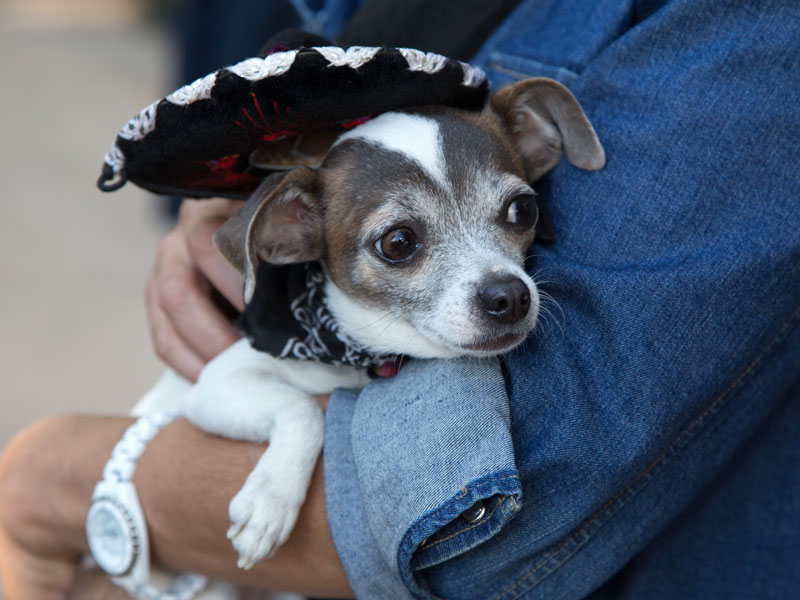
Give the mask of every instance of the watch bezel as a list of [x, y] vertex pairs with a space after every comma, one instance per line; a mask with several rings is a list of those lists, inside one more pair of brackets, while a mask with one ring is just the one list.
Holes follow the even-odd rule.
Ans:
[[[104, 495], [94, 499], [87, 514], [86, 524], [87, 538], [91, 554], [100, 567], [107, 573], [113, 577], [125, 576], [132, 571], [140, 552], [140, 544], [136, 523], [128, 508], [116, 498]], [[90, 527], [102, 509], [112, 514], [120, 525], [123, 532], [127, 533], [124, 553], [121, 558], [112, 558], [104, 553], [104, 549], [99, 543], [96, 532], [90, 534]]]

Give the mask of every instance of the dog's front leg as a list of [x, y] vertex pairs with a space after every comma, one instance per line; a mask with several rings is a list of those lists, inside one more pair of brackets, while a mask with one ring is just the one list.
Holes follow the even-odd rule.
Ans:
[[204, 369], [196, 385], [191, 389], [186, 407], [186, 414], [190, 421], [206, 431], [233, 438], [259, 442], [269, 440], [269, 446], [248, 477], [243, 487], [230, 503], [229, 514], [232, 523], [228, 535], [240, 556], [239, 567], [249, 568], [257, 561], [272, 554], [287, 538], [294, 525], [300, 508], [304, 502], [310, 479], [323, 442], [324, 420], [322, 410], [313, 396], [286, 383], [274, 375], [274, 359], [252, 349], [240, 342], [224, 352]]
[[272, 421], [268, 447], [229, 506], [229, 515], [232, 525], [227, 533], [239, 555], [239, 566], [248, 570], [257, 561], [269, 556], [288, 538], [306, 496], [312, 474], [323, 443], [324, 418], [320, 406], [312, 396], [293, 389], [277, 380], [273, 380], [274, 385], [264, 390], [271, 396], [265, 402], [262, 398], [260, 410], [255, 411], [254, 418]]

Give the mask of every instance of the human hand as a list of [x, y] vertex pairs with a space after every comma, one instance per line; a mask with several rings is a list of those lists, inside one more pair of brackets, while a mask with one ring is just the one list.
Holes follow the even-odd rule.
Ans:
[[212, 299], [212, 288], [216, 290], [238, 310], [243, 310], [243, 279], [240, 273], [224, 259], [212, 242], [213, 235], [222, 223], [239, 207], [240, 203], [228, 200], [217, 199], [213, 200], [184, 200], [176, 227], [162, 239], [159, 245], [154, 265], [147, 283], [145, 296], [152, 341], [156, 352], [163, 361], [177, 372], [191, 381], [195, 381], [204, 365], [211, 359], [237, 340], [240, 336], [225, 314]]

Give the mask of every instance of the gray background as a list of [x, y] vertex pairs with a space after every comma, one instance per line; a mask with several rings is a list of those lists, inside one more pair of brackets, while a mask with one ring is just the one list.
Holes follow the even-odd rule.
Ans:
[[143, 286], [159, 236], [167, 229], [158, 214], [155, 198], [131, 186], [112, 194], [103, 194], [94, 187], [104, 155], [120, 126], [141, 108], [175, 87], [171, 79], [173, 53], [168, 34], [140, 19], [145, 7], [140, 2], [115, 0], [0, 0], [0, 274], [2, 306], [0, 313], [0, 448], [19, 428], [47, 414], [80, 411], [124, 413], [162, 370], [151, 349], [143, 305]]
[[[102, 194], [95, 186], [105, 152], [124, 123], [146, 105], [176, 88], [174, 47], [170, 34], [144, 17], [158, 0], [0, 0], [0, 301], [0, 449], [17, 430], [45, 415], [70, 412], [125, 414], [163, 371], [151, 349], [143, 300], [144, 283], [159, 239], [168, 229], [155, 197], [130, 186], [112, 194]], [[262, 600], [298, 597], [262, 594]]]
[[117, 131], [129, 117], [171, 88], [173, 53], [167, 33], [143, 21], [144, 3], [120, 0], [0, 0], [0, 303], [0, 449], [19, 428], [45, 415], [68, 412], [124, 413], [162, 370], [151, 350], [142, 300], [144, 283], [158, 238], [167, 226], [159, 219], [155, 198], [134, 188], [104, 195], [94, 187], [104, 155]]

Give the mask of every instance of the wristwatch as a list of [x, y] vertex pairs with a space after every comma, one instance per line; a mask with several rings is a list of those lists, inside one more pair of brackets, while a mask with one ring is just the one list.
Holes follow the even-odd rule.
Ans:
[[133, 483], [133, 476], [137, 463], [147, 445], [163, 427], [170, 423], [179, 415], [175, 412], [160, 412], [143, 416], [127, 429], [121, 440], [117, 443], [104, 469], [102, 480], [96, 485], [86, 520], [86, 533], [91, 554], [96, 562], [111, 578], [114, 583], [123, 588], [131, 595], [142, 600], [189, 600], [204, 590], [208, 581], [203, 576], [185, 573], [177, 574], [165, 592], [151, 583], [149, 544], [146, 524], [136, 489]]

